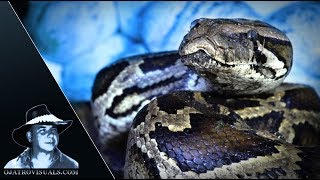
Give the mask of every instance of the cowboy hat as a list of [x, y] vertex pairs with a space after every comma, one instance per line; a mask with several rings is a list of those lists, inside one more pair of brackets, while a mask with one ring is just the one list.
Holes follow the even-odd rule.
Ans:
[[55, 125], [57, 126], [57, 130], [59, 134], [63, 133], [66, 129], [70, 127], [73, 121], [71, 120], [63, 120], [58, 118], [52, 114], [50, 112], [45, 104], [40, 104], [29, 109], [26, 113], [26, 124], [23, 125], [18, 128], [14, 129], [12, 133], [12, 137], [16, 143], [22, 146], [26, 147], [30, 147], [30, 142], [27, 140], [26, 135], [27, 131], [29, 131], [32, 126], [33, 125], [38, 124], [51, 125]]

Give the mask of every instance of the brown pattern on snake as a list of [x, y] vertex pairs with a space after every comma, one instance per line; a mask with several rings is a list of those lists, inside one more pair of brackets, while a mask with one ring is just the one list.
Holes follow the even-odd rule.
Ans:
[[[92, 107], [99, 133], [99, 139], [106, 149], [113, 146], [110, 142], [117, 141], [117, 137], [131, 128], [127, 145], [125, 177], [194, 178], [295, 178], [318, 177], [319, 167], [319, 147], [302, 147], [319, 144], [319, 97], [311, 87], [293, 84], [281, 84], [292, 68], [292, 45], [287, 36], [276, 28], [264, 22], [242, 19], [211, 19], [201, 18], [193, 22], [190, 30], [184, 37], [178, 52], [164, 52], [135, 56], [101, 71], [98, 76], [93, 89]], [[149, 103], [155, 97], [159, 97]]]
[[[320, 107], [313, 107], [315, 111], [309, 111], [310, 116], [299, 116], [296, 109], [284, 109], [286, 105], [279, 94], [284, 94], [293, 90], [300, 91], [309, 87], [298, 87], [291, 84], [284, 84], [271, 93], [252, 96], [223, 98], [212, 93], [182, 92], [178, 92], [163, 96], [156, 99], [142, 109], [135, 118], [132, 129], [130, 132], [127, 147], [127, 159], [125, 167], [125, 178], [309, 178], [320, 177], [315, 169], [319, 169], [319, 156], [317, 152], [302, 150], [300, 146], [294, 145], [285, 141], [291, 141], [290, 134], [296, 132], [285, 131], [280, 135], [281, 131], [273, 134], [274, 128], [281, 128], [285, 123], [287, 128], [297, 124], [307, 122], [313, 126], [315, 133], [309, 137], [319, 137]], [[288, 115], [277, 117], [270, 116], [269, 121], [280, 121], [278, 126], [264, 126], [270, 129], [251, 129], [257, 127], [252, 124], [248, 125], [253, 117], [262, 115], [258, 108], [267, 115], [273, 112], [285, 111], [284, 114], [291, 114], [290, 121], [284, 118]], [[242, 101], [247, 100], [260, 102], [260, 106], [255, 107], [257, 111], [249, 110], [250, 117], [244, 116], [242, 111], [237, 110], [234, 101]], [[312, 138], [308, 141], [294, 142], [298, 144], [311, 145], [318, 145], [318, 138]], [[147, 171], [131, 157], [137, 157], [137, 153], [148, 166]], [[266, 101], [273, 106], [266, 105], [260, 98], [267, 95]], [[319, 103], [318, 97], [310, 95], [314, 102], [309, 103]], [[167, 102], [175, 102], [173, 105]], [[281, 102], [281, 106], [275, 105]]]

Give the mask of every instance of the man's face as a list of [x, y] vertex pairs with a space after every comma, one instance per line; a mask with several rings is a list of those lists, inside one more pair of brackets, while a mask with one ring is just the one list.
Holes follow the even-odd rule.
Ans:
[[57, 147], [59, 138], [59, 135], [57, 129], [55, 125], [43, 125], [35, 124], [37, 125], [33, 125], [31, 129], [32, 143], [33, 148], [40, 148], [40, 150], [48, 151], [52, 151], [53, 150]]

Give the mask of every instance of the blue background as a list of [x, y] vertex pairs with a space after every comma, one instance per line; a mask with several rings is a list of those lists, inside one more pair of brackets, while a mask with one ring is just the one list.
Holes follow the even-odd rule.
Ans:
[[95, 76], [99, 70], [120, 58], [143, 53], [170, 50], [177, 50], [183, 37], [188, 31], [191, 23], [194, 19], [203, 17], [212, 18], [246, 18], [262, 20], [284, 31], [290, 39], [293, 45], [294, 57], [293, 68], [285, 81], [308, 84], [314, 87], [320, 95], [320, 43], [319, 39], [320, 21], [320, 4], [315, 2], [290, 2], [286, 1], [256, 2], [187, 2], [183, 1], [175, 2], [112, 2], [31, 2], [30, 8], [27, 15], [22, 21], [55, 79], [69, 100], [76, 101], [89, 100], [91, 96], [91, 89]]

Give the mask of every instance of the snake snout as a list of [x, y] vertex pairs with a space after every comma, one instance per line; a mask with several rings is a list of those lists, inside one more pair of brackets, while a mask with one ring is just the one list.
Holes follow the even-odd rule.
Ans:
[[214, 56], [216, 52], [215, 45], [211, 41], [204, 37], [196, 37], [192, 39], [187, 39], [183, 41], [180, 45], [179, 50], [179, 54], [182, 56], [195, 53], [200, 50], [204, 51], [208, 54], [212, 56]]
[[183, 64], [192, 68], [196, 68], [194, 69], [201, 68], [207, 68], [214, 63], [211, 63], [215, 61], [213, 59], [205, 50], [201, 49], [200, 49], [195, 52], [190, 54], [189, 54], [181, 56], [181, 60]]

